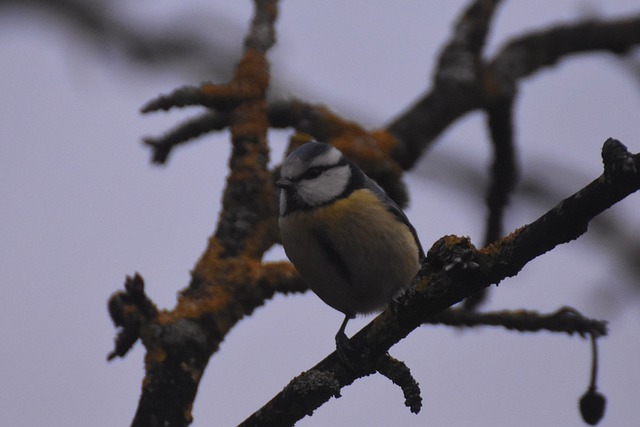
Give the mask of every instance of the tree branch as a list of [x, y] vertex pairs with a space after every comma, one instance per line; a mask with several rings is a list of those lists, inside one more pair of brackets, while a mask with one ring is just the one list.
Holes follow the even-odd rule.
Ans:
[[571, 307], [564, 307], [555, 312], [546, 315], [533, 311], [523, 310], [491, 312], [480, 313], [463, 309], [448, 309], [425, 320], [424, 324], [438, 324], [457, 327], [498, 326], [511, 330], [522, 332], [537, 332], [541, 331], [562, 332], [572, 335], [576, 333], [583, 337], [587, 335], [602, 336], [607, 335], [607, 321], [589, 319]]
[[[487, 245], [502, 237], [504, 214], [511, 195], [516, 186], [517, 178], [516, 151], [513, 129], [514, 125], [513, 120], [514, 94], [498, 94], [490, 100], [485, 108], [487, 116], [487, 125], [490, 132], [494, 158], [490, 172], [490, 182], [485, 199], [488, 210], [483, 245]], [[467, 298], [462, 305], [468, 310], [474, 310], [485, 301], [488, 289], [483, 290]]]
[[530, 75], [544, 67], [554, 65], [560, 60], [568, 56], [586, 52], [602, 51], [620, 55], [625, 54], [640, 42], [640, 15], [635, 15], [622, 20], [601, 22], [591, 20], [586, 22], [570, 25], [562, 25], [553, 27], [540, 31], [526, 34], [509, 42], [502, 48], [488, 65], [492, 69], [498, 85], [504, 90], [511, 91], [516, 81]]
[[110, 312], [116, 324], [121, 327], [115, 350], [109, 357], [123, 356], [139, 336], [147, 350], [143, 387], [133, 426], [167, 425], [184, 427], [192, 422], [191, 411], [200, 379], [209, 360], [230, 328], [241, 318], [260, 306], [277, 291], [290, 292], [305, 291], [291, 268], [281, 263], [263, 265], [260, 260], [265, 251], [277, 240], [276, 207], [271, 175], [268, 169], [266, 94], [269, 83], [269, 69], [265, 54], [274, 42], [273, 26], [275, 21], [277, 0], [255, 0], [255, 13], [245, 44], [245, 51], [232, 81], [225, 85], [204, 84], [199, 87], [184, 88], [150, 102], [143, 110], [151, 111], [198, 103], [228, 116], [233, 148], [229, 162], [230, 170], [217, 229], [204, 253], [192, 272], [192, 279], [189, 287], [181, 292], [177, 306], [171, 311], [152, 311], [152, 315], [145, 315], [143, 308], [152, 304], [144, 294], [141, 280], [126, 280], [141, 286], [126, 286], [125, 292], [118, 292], [110, 298]]
[[[339, 393], [340, 389], [350, 384], [357, 379], [375, 372], [375, 364], [391, 347], [428, 319], [476, 292], [517, 274], [528, 262], [561, 244], [577, 238], [587, 230], [588, 223], [597, 215], [640, 188], [640, 154], [631, 155], [618, 140], [608, 139], [603, 146], [604, 174], [581, 190], [563, 201], [536, 221], [519, 229], [484, 249], [478, 250], [467, 239], [453, 236], [444, 237], [434, 244], [409, 290], [399, 298], [395, 310], [386, 310], [350, 339], [351, 345], [363, 355], [362, 371], [355, 372], [345, 367], [334, 352], [309, 370], [298, 376], [269, 402], [243, 422], [243, 426], [291, 425]], [[478, 269], [448, 270], [452, 260], [461, 258], [477, 264]], [[313, 380], [317, 375], [324, 379], [320, 385]], [[331, 388], [322, 387], [330, 378]]]
[[482, 106], [483, 102], [481, 79], [482, 62], [481, 57], [485, 41], [493, 15], [500, 1], [496, 0], [490, 1], [476, 0], [463, 12], [456, 24], [449, 42], [442, 51], [438, 60], [438, 65], [434, 73], [433, 88], [416, 103], [389, 124], [387, 126], [388, 131], [398, 139], [393, 155], [404, 169], [410, 169], [428, 145], [452, 123], [466, 113]]
[[[96, 0], [88, 2], [84, 0], [58, 0], [54, 2], [47, 0], [0, 0], [0, 7], [4, 15], [17, 8], [22, 8], [28, 11], [46, 11], [47, 15], [60, 21], [60, 25], [66, 29], [73, 28], [76, 33], [73, 39], [89, 44], [96, 51], [102, 51], [110, 59], [115, 51], [127, 60], [154, 70], [161, 68], [165, 69], [171, 66], [191, 75], [223, 76], [229, 73], [228, 65], [237, 60], [239, 55], [228, 47], [214, 38], [203, 37], [204, 26], [194, 26], [192, 20], [188, 23], [181, 19], [173, 20], [170, 25], [153, 32], [141, 30], [138, 25], [129, 19], [122, 19], [122, 14], [115, 11], [118, 2], [106, 0]], [[232, 23], [223, 18], [214, 15], [210, 18], [215, 20], [214, 26], [234, 30]]]
[[159, 164], [165, 164], [173, 148], [214, 130], [222, 130], [229, 126], [230, 116], [223, 111], [209, 110], [200, 115], [183, 123], [161, 137], [149, 137], [143, 138], [143, 142], [152, 148], [153, 153], [152, 158], [153, 162]]
[[[433, 87], [418, 101], [390, 123], [386, 128], [399, 140], [394, 152], [394, 157], [404, 169], [410, 169], [422, 154], [449, 125], [470, 111], [485, 108], [485, 104], [498, 96], [515, 96], [517, 81], [572, 54], [599, 51], [623, 54], [640, 43], [640, 15], [623, 20], [604, 22], [588, 22], [555, 26], [542, 31], [527, 34], [507, 44], [492, 60], [481, 60], [483, 40], [498, 2], [485, 2], [477, 0], [464, 12], [455, 27], [451, 40], [441, 54], [434, 76]], [[474, 34], [478, 40], [474, 43], [467, 41], [465, 34]], [[468, 33], [470, 27], [473, 31]]]
[[402, 389], [405, 399], [405, 405], [415, 414], [419, 413], [422, 405], [422, 400], [419, 385], [412, 375], [408, 367], [402, 362], [386, 354], [378, 359], [376, 366], [377, 372], [388, 378]]

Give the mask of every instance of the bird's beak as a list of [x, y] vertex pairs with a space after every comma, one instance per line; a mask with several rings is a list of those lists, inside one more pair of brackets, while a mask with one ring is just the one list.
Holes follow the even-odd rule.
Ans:
[[276, 181], [276, 185], [281, 188], [284, 189], [290, 189], [292, 186], [293, 188], [293, 182], [290, 180], [286, 178], [281, 178]]

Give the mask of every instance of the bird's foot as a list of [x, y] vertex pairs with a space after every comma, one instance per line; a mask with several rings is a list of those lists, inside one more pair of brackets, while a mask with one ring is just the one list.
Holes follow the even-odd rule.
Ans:
[[363, 360], [360, 352], [350, 343], [349, 339], [344, 332], [337, 334], [335, 338], [336, 344], [336, 351], [342, 363], [348, 368], [353, 371], [359, 371], [361, 368]]

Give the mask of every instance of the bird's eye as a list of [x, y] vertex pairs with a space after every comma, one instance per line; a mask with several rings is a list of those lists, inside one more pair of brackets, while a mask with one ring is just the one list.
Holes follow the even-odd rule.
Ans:
[[323, 169], [318, 167], [313, 167], [309, 169], [304, 173], [304, 178], [307, 179], [312, 179], [318, 177], [323, 171]]

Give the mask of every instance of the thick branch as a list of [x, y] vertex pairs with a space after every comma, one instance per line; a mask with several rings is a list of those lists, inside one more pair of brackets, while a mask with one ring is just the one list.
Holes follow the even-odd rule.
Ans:
[[503, 87], [510, 87], [512, 83], [537, 71], [544, 67], [553, 65], [566, 56], [585, 52], [604, 51], [616, 54], [625, 54], [640, 42], [640, 14], [623, 20], [605, 22], [589, 21], [577, 24], [556, 26], [542, 31], [530, 33], [509, 42], [496, 56], [489, 65], [496, 73]]
[[[394, 311], [387, 310], [378, 316], [351, 339], [351, 343], [363, 356], [363, 370], [357, 373], [344, 367], [334, 352], [316, 365], [296, 378], [268, 403], [243, 422], [245, 426], [291, 425], [337, 394], [341, 388], [375, 371], [375, 362], [395, 344], [428, 319], [474, 293], [518, 273], [525, 264], [560, 244], [573, 240], [586, 231], [588, 223], [597, 215], [640, 188], [640, 155], [630, 155], [618, 140], [608, 139], [603, 146], [604, 174], [586, 187], [564, 201], [533, 223], [523, 227], [485, 249], [476, 250], [467, 239], [450, 236], [441, 239], [433, 245], [421, 270], [408, 291], [400, 297]], [[463, 270], [448, 270], [451, 260], [462, 259], [478, 264], [478, 268]], [[322, 387], [313, 378], [321, 373], [323, 379], [331, 379], [331, 388]]]
[[[513, 106], [517, 93], [517, 82], [543, 67], [554, 64], [560, 59], [572, 54], [603, 50], [621, 55], [640, 42], [640, 15], [626, 20], [605, 23], [591, 22], [555, 27], [543, 31], [527, 34], [509, 43], [490, 61], [482, 60], [482, 48], [497, 2], [478, 2], [472, 3], [459, 20], [450, 41], [441, 54], [435, 74], [433, 89], [388, 126], [388, 131], [398, 139], [393, 157], [406, 169], [411, 168], [424, 150], [434, 142], [437, 136], [456, 120], [468, 112], [478, 109], [486, 110], [494, 151], [494, 159], [491, 171], [491, 182], [487, 195], [488, 216], [484, 244], [490, 243], [502, 235], [502, 222], [504, 211], [517, 180], [517, 168], [513, 135]], [[465, 307], [472, 310], [484, 300], [486, 291], [482, 291], [465, 301]]]
[[492, 18], [498, 4], [499, 0], [489, 1], [478, 0], [473, 2], [463, 13], [454, 27], [454, 33], [440, 55], [433, 79], [434, 85], [433, 89], [386, 127], [390, 133], [397, 137], [398, 143], [394, 151], [394, 157], [404, 169], [410, 169], [420, 157], [424, 149], [447, 127], [454, 121], [466, 113], [479, 107], [483, 103], [481, 87], [482, 51]]
[[[482, 29], [489, 25], [492, 9], [486, 8], [484, 14], [468, 14], [475, 7], [475, 3], [465, 13], [454, 30], [452, 40], [442, 53], [435, 73], [434, 86], [419, 100], [389, 124], [387, 128], [399, 141], [393, 157], [406, 169], [410, 169], [421, 155], [449, 125], [470, 111], [485, 108], [485, 103], [497, 96], [514, 96], [518, 81], [543, 67], [551, 65], [568, 56], [579, 53], [601, 51], [622, 54], [640, 43], [640, 15], [623, 20], [606, 22], [591, 22], [555, 26], [542, 31], [527, 34], [509, 43], [492, 59], [479, 63], [471, 58], [479, 58], [481, 43], [456, 43], [465, 28], [462, 23], [477, 29], [476, 34], [483, 35]], [[482, 66], [482, 73], [477, 69]]]
[[[122, 356], [137, 333], [148, 351], [145, 360], [146, 374], [133, 426], [164, 425], [185, 426], [191, 423], [191, 410], [200, 380], [209, 359], [232, 326], [270, 298], [275, 291], [292, 292], [305, 290], [290, 267], [282, 265], [263, 265], [260, 260], [265, 251], [277, 240], [276, 206], [268, 163], [266, 96], [269, 83], [269, 67], [264, 53], [274, 44], [273, 25], [275, 21], [277, 0], [255, 0], [255, 14], [245, 42], [245, 52], [232, 81], [224, 85], [204, 84], [199, 87], [184, 88], [150, 102], [143, 110], [152, 111], [195, 103], [209, 107], [228, 118], [233, 147], [218, 227], [207, 248], [193, 270], [190, 286], [182, 292], [175, 310], [161, 312], [155, 317], [132, 323], [131, 333], [124, 327], [122, 344], [114, 353]], [[211, 126], [201, 117], [194, 122], [203, 127]], [[196, 133], [183, 128], [179, 131], [186, 136]], [[117, 293], [111, 300], [119, 301]], [[273, 282], [284, 284], [282, 288]]]

